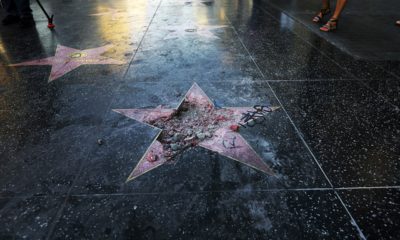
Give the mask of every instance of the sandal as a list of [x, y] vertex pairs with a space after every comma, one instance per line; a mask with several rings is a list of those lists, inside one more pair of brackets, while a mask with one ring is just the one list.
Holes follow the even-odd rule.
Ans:
[[314, 17], [312, 21], [315, 23], [320, 23], [318, 22], [322, 21], [323, 17], [331, 12], [330, 8], [324, 8], [326, 9], [321, 9], [319, 13]]
[[338, 19], [335, 19], [331, 18], [327, 23], [320, 28], [321, 31], [328, 32], [333, 31], [337, 29], [338, 21]]

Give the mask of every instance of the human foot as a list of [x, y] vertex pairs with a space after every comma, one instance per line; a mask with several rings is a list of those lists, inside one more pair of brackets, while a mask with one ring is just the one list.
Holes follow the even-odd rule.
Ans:
[[331, 18], [327, 23], [320, 28], [321, 31], [328, 32], [333, 31], [337, 29], [338, 21], [338, 19]]
[[313, 22], [317, 23], [321, 21], [325, 15], [326, 15], [330, 13], [330, 9], [328, 8], [324, 8], [326, 9], [321, 9], [319, 13], [313, 18]]

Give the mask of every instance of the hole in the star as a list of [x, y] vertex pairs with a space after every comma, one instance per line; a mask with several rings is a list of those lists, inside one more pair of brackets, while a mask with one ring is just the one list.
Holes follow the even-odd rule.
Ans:
[[[148, 123], [161, 129], [162, 131], [157, 140], [162, 144], [164, 150], [163, 153], [166, 160], [173, 160], [175, 156], [189, 148], [197, 146], [202, 141], [210, 140], [214, 135], [217, 130], [223, 127], [229, 127], [229, 124], [234, 120], [234, 116], [232, 110], [226, 109], [215, 109], [211, 103], [207, 104], [202, 104], [190, 102], [185, 100], [180, 107], [173, 115], [168, 118], [160, 118]], [[158, 158], [152, 156], [147, 161], [157, 161]], [[228, 145], [232, 148], [232, 143]]]

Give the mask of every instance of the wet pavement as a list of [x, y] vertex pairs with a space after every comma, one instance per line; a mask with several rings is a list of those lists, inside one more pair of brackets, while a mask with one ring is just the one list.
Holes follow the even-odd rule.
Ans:
[[0, 239], [399, 239], [400, 197], [400, 47], [398, 43], [400, 28], [393, 26], [400, 4], [396, 1], [356, 0], [350, 2], [336, 33], [322, 34], [309, 20], [318, 8], [318, 2], [287, 0], [154, 0], [48, 1], [42, 3], [55, 17], [56, 30], [47, 30], [47, 22], [36, 3], [32, 3], [37, 27], [25, 30], [0, 25]]

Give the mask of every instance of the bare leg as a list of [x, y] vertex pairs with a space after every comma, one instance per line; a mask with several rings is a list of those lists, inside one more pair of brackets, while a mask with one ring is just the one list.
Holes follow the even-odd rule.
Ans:
[[332, 19], [338, 19], [340, 15], [346, 4], [347, 0], [337, 0], [337, 3], [335, 11], [332, 17]]
[[337, 0], [336, 8], [334, 13], [331, 18], [325, 25], [320, 28], [321, 31], [328, 32], [332, 31], [337, 29], [337, 25], [338, 19], [344, 8], [346, 4], [347, 0]]
[[330, 7], [330, 0], [322, 0], [322, 9], [329, 9]]

